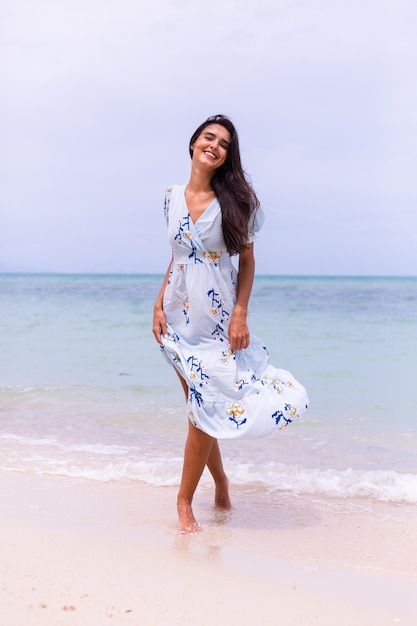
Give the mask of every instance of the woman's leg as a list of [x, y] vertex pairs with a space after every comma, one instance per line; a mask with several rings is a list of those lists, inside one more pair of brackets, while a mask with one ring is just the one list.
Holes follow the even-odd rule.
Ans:
[[208, 468], [213, 477], [216, 486], [215, 493], [215, 503], [218, 508], [231, 509], [232, 507], [229, 492], [229, 481], [224, 470], [219, 445], [217, 440], [214, 440], [210, 454], [207, 463]]
[[176, 369], [175, 370], [175, 371], [179, 379], [185, 395], [185, 400], [187, 404], [188, 401], [188, 386], [185, 380], [184, 379]]
[[195, 491], [204, 469], [208, 461], [213, 445], [214, 439], [196, 427], [189, 420], [189, 428], [184, 453], [183, 469], [180, 487], [177, 500], [177, 507], [181, 533], [191, 534], [202, 531], [195, 519], [192, 509], [192, 502]]
[[[195, 520], [191, 507], [191, 503], [193, 495], [205, 466], [201, 470], [191, 495], [191, 500], [187, 501], [190, 495], [187, 491], [193, 483], [189, 481], [189, 466], [192, 467], [191, 473], [194, 473], [194, 468], [197, 464], [191, 461], [191, 453], [188, 446], [192, 449], [196, 441], [200, 440], [199, 433], [207, 437], [203, 432], [196, 428], [190, 423], [189, 430], [184, 455], [184, 462], [183, 477], [178, 498], [178, 511], [180, 518], [180, 531], [185, 531], [191, 525], [195, 529], [187, 532], [199, 532], [201, 529]], [[231, 503], [229, 495], [229, 482], [224, 470], [219, 445], [216, 439], [210, 438], [211, 446], [206, 463], [213, 478], [216, 486], [215, 497], [215, 504], [219, 507], [227, 509], [231, 509]], [[177, 371], [185, 396], [186, 402], [188, 401], [188, 387], [184, 379]], [[187, 468], [186, 465], [186, 458], [190, 455], [187, 459]], [[198, 445], [200, 448], [200, 441]]]

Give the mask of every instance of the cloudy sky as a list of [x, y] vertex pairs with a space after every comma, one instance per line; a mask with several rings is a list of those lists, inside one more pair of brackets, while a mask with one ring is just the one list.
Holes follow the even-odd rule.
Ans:
[[257, 273], [417, 275], [417, 84], [415, 77], [417, 62], [417, 4], [410, 0], [151, 0], [3, 0], [0, 11], [0, 271], [112, 272], [163, 273], [170, 257], [162, 211], [163, 190], [170, 184], [187, 182], [189, 171], [188, 140], [195, 128], [210, 114], [224, 113], [232, 117], [239, 131], [243, 161], [266, 211], [266, 224], [256, 244]]

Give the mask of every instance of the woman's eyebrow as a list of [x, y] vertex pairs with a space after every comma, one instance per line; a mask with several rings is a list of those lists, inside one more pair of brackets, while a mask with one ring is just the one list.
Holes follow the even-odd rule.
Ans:
[[[206, 135], [212, 137], [217, 137], [216, 133], [210, 131], [206, 131]], [[230, 142], [228, 140], [220, 138], [219, 141], [226, 144], [227, 145], [229, 145]]]

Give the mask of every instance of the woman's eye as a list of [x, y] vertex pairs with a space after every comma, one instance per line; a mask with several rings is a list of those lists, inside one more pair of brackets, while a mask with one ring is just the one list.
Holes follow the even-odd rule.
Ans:
[[[206, 133], [203, 138], [209, 141], [213, 141], [216, 138], [215, 135], [214, 135], [210, 133]], [[227, 142], [221, 141], [220, 141], [218, 145], [223, 149], [226, 150], [228, 150], [229, 145]]]

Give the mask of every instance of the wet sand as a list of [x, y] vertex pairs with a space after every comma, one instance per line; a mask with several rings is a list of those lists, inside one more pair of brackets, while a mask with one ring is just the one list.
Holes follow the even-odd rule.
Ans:
[[196, 494], [195, 513], [205, 531], [199, 535], [184, 537], [176, 533], [175, 504], [176, 488], [149, 487], [139, 483], [104, 483], [59, 477], [34, 476], [2, 472], [0, 476], [1, 503], [0, 623], [9, 626], [101, 626], [105, 624], [144, 626], [216, 626], [226, 624], [244, 626], [253, 624], [295, 626], [382, 626], [395, 624], [414, 626], [417, 588], [417, 514], [414, 507], [355, 500], [317, 499], [284, 495], [271, 501], [267, 493], [240, 488], [232, 491], [234, 507], [230, 513], [214, 512], [211, 503], [211, 493], [206, 487]]

